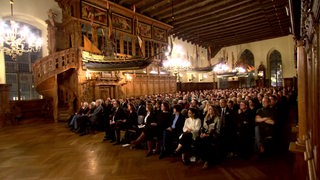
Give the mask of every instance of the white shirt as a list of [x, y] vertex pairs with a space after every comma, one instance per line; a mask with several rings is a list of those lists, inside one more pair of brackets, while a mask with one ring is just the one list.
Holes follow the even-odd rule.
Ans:
[[192, 133], [194, 141], [199, 135], [199, 131], [201, 126], [201, 120], [198, 118], [194, 119], [190, 118], [187, 118], [184, 124], [183, 131], [184, 132], [185, 132], [189, 129], [191, 129], [191, 133]]

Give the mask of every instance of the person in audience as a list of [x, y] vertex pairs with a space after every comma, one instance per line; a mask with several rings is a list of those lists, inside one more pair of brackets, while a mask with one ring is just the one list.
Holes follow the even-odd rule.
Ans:
[[169, 125], [163, 132], [163, 134], [161, 146], [161, 151], [159, 157], [159, 159], [161, 159], [171, 153], [173, 153], [173, 148], [171, 148], [178, 145], [174, 143], [174, 142], [178, 140], [179, 136], [182, 134], [183, 130], [182, 131], [185, 121], [185, 117], [181, 114], [182, 106], [178, 104], [174, 106], [173, 107], [173, 115], [171, 116]]
[[186, 164], [190, 161], [189, 160], [187, 157], [187, 153], [190, 152], [192, 144], [199, 135], [199, 131], [201, 126], [201, 121], [197, 116], [198, 110], [193, 108], [189, 108], [188, 113], [188, 117], [185, 121], [183, 128], [183, 134], [180, 136], [179, 143], [175, 151], [175, 154], [179, 153], [181, 150], [181, 158], [183, 163]]
[[89, 109], [89, 105], [88, 102], [81, 102], [81, 106], [78, 112], [73, 116], [71, 122], [70, 120], [69, 126], [72, 131], [74, 131], [78, 129], [77, 119], [82, 116], [88, 113]]
[[124, 141], [126, 143], [131, 143], [129, 142], [134, 139], [131, 139], [135, 136], [137, 128], [138, 128], [138, 115], [137, 115], [135, 107], [133, 103], [128, 103], [128, 109], [129, 113], [127, 119], [126, 127], [126, 131]]
[[154, 117], [153, 107], [151, 103], [148, 103], [146, 106], [146, 115], [144, 119], [143, 125], [144, 125], [143, 129], [139, 137], [135, 140], [131, 142], [132, 149], [133, 148], [144, 140], [146, 139], [147, 140], [147, 144], [148, 150], [146, 156], [148, 157], [152, 155], [152, 141], [154, 136], [157, 135], [156, 132], [156, 127], [157, 125], [155, 115]]
[[209, 105], [207, 114], [205, 116], [203, 125], [200, 131], [200, 135], [197, 141], [197, 145], [198, 155], [203, 162], [204, 160], [204, 163], [203, 168], [207, 168], [209, 164], [209, 162], [212, 162], [217, 155], [217, 150], [218, 152], [217, 145], [217, 138], [216, 127], [219, 121], [219, 113], [217, 109], [212, 105]]
[[155, 147], [156, 153], [160, 153], [160, 144], [162, 141], [163, 132], [170, 124], [170, 117], [171, 115], [169, 111], [170, 107], [169, 108], [169, 103], [166, 101], [165, 101], [161, 103], [161, 111], [156, 114], [155, 113], [156, 125], [156, 132], [157, 130], [156, 138], [157, 136], [156, 145], [156, 149]]
[[237, 131], [238, 139], [238, 148], [240, 156], [248, 159], [253, 152], [254, 142], [254, 119], [249, 110], [249, 102], [244, 100], [240, 102], [240, 107], [238, 111]]
[[226, 157], [231, 158], [233, 157], [236, 150], [236, 147], [234, 142], [236, 141], [236, 130], [235, 125], [236, 127], [235, 118], [236, 120], [235, 113], [231, 111], [227, 105], [227, 100], [223, 98], [224, 99], [220, 99], [220, 117], [217, 131], [219, 132], [220, 138], [221, 153], [222, 157]]
[[113, 106], [113, 110], [111, 120], [110, 118], [110, 123], [111, 143], [115, 142], [114, 146], [120, 144], [121, 137], [120, 136], [120, 130], [124, 129], [126, 125], [127, 121], [127, 116], [124, 110], [120, 105], [120, 102], [116, 100], [113, 100], [112, 102]]
[[108, 97], [105, 101], [103, 108], [104, 108], [104, 119], [105, 131], [105, 135], [103, 141], [110, 140], [111, 140], [111, 137], [109, 136], [110, 132], [109, 133], [110, 129], [110, 120], [109, 122], [110, 117], [112, 114], [112, 110], [113, 106], [111, 102], [111, 99], [109, 98]]
[[86, 127], [88, 126], [89, 120], [88, 116], [94, 112], [96, 108], [96, 102], [91, 102], [89, 105], [89, 110], [86, 115], [85, 113], [84, 115], [77, 118], [76, 120], [78, 125], [78, 130], [77, 128], [76, 133], [79, 133], [81, 137], [82, 136], [86, 134]]
[[138, 105], [136, 109], [137, 109], [137, 112], [138, 116], [143, 116], [143, 118], [146, 114], [146, 102], [144, 100], [140, 99], [138, 99]]
[[259, 153], [264, 153], [265, 151], [266, 146], [268, 146], [267, 148], [271, 149], [272, 147], [273, 139], [272, 139], [275, 121], [274, 118], [274, 114], [272, 110], [269, 106], [270, 104], [270, 100], [268, 96], [265, 96], [262, 100], [262, 105], [263, 107], [257, 110], [255, 119], [256, 125], [255, 130], [256, 148], [257, 146]]
[[154, 111], [155, 116], [159, 115], [162, 111], [161, 109], [162, 101], [160, 100], [158, 100], [155, 102]]

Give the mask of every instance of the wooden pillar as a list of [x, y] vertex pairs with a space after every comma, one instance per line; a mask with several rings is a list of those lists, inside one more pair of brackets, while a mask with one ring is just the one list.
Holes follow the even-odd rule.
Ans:
[[307, 90], [308, 85], [307, 72], [307, 64], [306, 53], [305, 53], [303, 40], [299, 40], [298, 42], [297, 40], [297, 53], [298, 63], [297, 61], [298, 67], [298, 124], [299, 130], [298, 137], [297, 141], [299, 145], [304, 145], [304, 136], [306, 135], [307, 131], [307, 94], [308, 88]]
[[4, 126], [5, 123], [7, 119], [6, 115], [7, 111], [9, 111], [10, 106], [9, 101], [9, 95], [10, 85], [6, 84], [0, 84], [0, 127]]
[[58, 120], [59, 111], [58, 106], [58, 100], [59, 102], [58, 97], [58, 77], [56, 73], [55, 78], [54, 90], [53, 95], [54, 93], [53, 98], [52, 104], [53, 110], [53, 114], [54, 122], [56, 122], [57, 124]]

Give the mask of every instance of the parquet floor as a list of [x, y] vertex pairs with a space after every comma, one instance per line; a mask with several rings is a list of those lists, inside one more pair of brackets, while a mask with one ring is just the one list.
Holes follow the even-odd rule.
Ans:
[[101, 132], [80, 137], [65, 127], [65, 123], [55, 123], [39, 119], [37, 120], [24, 120], [17, 125], [12, 125], [4, 127], [0, 129], [0, 179], [61, 179], [65, 180], [72, 179], [88, 179], [93, 180], [106, 179], [122, 179], [137, 180], [150, 179], [155, 180], [159, 179], [163, 180], [170, 179], [174, 180], [185, 179], [194, 179], [198, 180], [202, 179], [229, 180], [254, 179], [292, 179], [292, 162], [286, 156], [276, 159], [267, 159], [260, 161], [229, 160], [205, 170], [201, 169], [202, 165], [195, 163], [188, 166], [183, 165], [178, 158], [170, 157], [159, 160], [157, 156], [145, 157], [145, 150], [138, 149], [132, 150], [119, 146], [115, 146], [108, 142], [101, 142], [104, 134]]

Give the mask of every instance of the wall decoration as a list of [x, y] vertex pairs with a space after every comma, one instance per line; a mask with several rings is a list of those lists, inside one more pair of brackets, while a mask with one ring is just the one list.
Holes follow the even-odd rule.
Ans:
[[167, 42], [167, 37], [166, 30], [155, 27], [153, 27], [153, 39], [165, 42]]
[[152, 36], [151, 29], [151, 25], [140, 22], [139, 22], [135, 24], [137, 25], [135, 26], [138, 26], [136, 30], [137, 30], [137, 34], [147, 38], [151, 38]]
[[97, 24], [107, 25], [107, 10], [97, 6], [84, 1], [81, 1], [81, 18], [87, 20], [88, 20], [93, 23], [99, 23]]
[[112, 26], [115, 28], [128, 33], [132, 33], [132, 19], [118, 14], [112, 13]]

